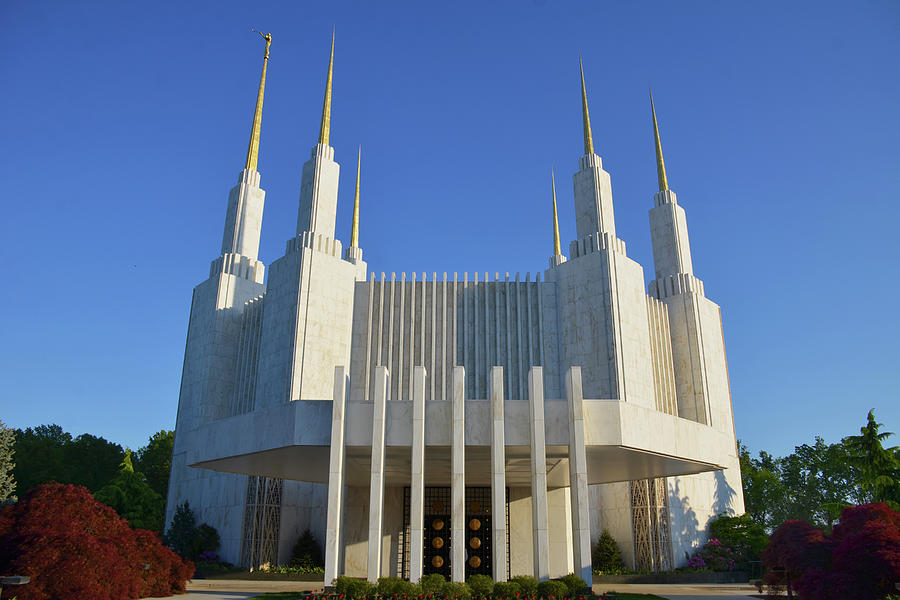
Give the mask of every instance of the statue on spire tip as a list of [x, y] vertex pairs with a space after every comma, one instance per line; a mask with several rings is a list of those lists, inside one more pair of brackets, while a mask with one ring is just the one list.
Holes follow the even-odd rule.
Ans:
[[247, 155], [245, 163], [245, 170], [257, 171], [261, 123], [267, 63], [269, 56], [269, 51], [272, 37], [270, 33], [263, 34], [263, 33], [251, 28], [251, 31], [259, 33], [266, 41], [263, 64], [253, 121]]

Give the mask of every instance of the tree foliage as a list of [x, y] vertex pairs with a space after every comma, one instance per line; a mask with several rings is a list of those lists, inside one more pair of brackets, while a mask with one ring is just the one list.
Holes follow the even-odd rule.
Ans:
[[876, 422], [870, 410], [867, 425], [862, 428], [860, 436], [849, 436], [837, 443], [827, 444], [818, 436], [812, 445], [804, 444], [799, 446], [788, 456], [777, 458], [763, 451], [754, 459], [745, 446], [740, 445], [740, 459], [746, 513], [769, 532], [787, 520], [802, 520], [827, 530], [831, 528], [845, 507], [868, 502], [885, 501], [897, 508], [900, 501], [900, 461], [898, 448], [883, 448], [882, 443], [891, 433], [878, 431], [882, 424]]
[[139, 449], [135, 454], [134, 458], [135, 470], [143, 474], [148, 485], [166, 501], [167, 496], [169, 479], [174, 441], [174, 431], [166, 430], [161, 430], [150, 437], [147, 445]]
[[16, 498], [14, 494], [16, 486], [13, 470], [15, 465], [14, 459], [15, 447], [15, 432], [0, 421], [0, 505], [10, 500], [15, 502]]
[[882, 443], [894, 433], [878, 431], [884, 425], [875, 421], [874, 410], [870, 410], [867, 416], [867, 424], [861, 428], [859, 436], [850, 436], [844, 439], [852, 462], [860, 471], [859, 483], [869, 502], [885, 502], [892, 505], [894, 509], [900, 509], [900, 462], [898, 462], [898, 447], [884, 448]]
[[186, 581], [193, 573], [193, 566], [162, 546], [155, 534], [142, 530], [134, 530], [109, 507], [97, 501], [85, 487], [52, 483], [39, 485], [28, 491], [19, 502], [0, 511], [0, 572], [31, 576], [31, 582], [15, 591], [20, 600], [47, 600], [55, 598], [90, 598], [98, 600], [129, 600], [140, 597], [165, 596], [184, 591]]
[[148, 529], [158, 534], [162, 532], [164, 517], [164, 502], [161, 496], [148, 485], [142, 474], [135, 471], [132, 464], [131, 451], [127, 449], [118, 475], [109, 483], [96, 492], [95, 496], [98, 500], [115, 509], [120, 516], [126, 519], [133, 528]]
[[96, 491], [115, 477], [124, 456], [123, 448], [119, 445], [89, 434], [83, 434], [74, 439], [58, 425], [52, 424], [16, 431], [17, 458], [14, 471], [19, 496], [40, 483], [52, 481], [86, 486], [90, 491]]

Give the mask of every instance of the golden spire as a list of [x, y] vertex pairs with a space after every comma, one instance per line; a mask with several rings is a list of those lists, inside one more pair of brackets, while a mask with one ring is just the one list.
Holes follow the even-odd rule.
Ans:
[[553, 195], [553, 232], [554, 252], [554, 256], [559, 256], [561, 253], [559, 231], [557, 211], [557, 206], [555, 184], [555, 178], [553, 170], [551, 168], [552, 197]]
[[333, 59], [334, 51], [334, 30], [333, 30], [330, 59], [329, 64], [323, 108], [321, 124], [320, 129], [319, 144], [328, 145], [329, 143], [331, 109], [332, 87]]
[[358, 158], [354, 204], [351, 231], [351, 236], [350, 247], [358, 247], [359, 211], [360, 181], [361, 145], [358, 154]]
[[656, 114], [652, 96], [652, 89], [650, 92], [651, 107], [653, 123], [655, 144], [657, 169], [658, 175], [659, 191], [664, 191], [668, 189], [666, 174], [661, 145]]
[[266, 44], [258, 93], [251, 133], [245, 165], [245, 169], [252, 170], [257, 170], [262, 111], [267, 67], [267, 63], [269, 56], [269, 50], [271, 43], [271, 34], [264, 34], [257, 32], [266, 40]]
[[581, 75], [582, 94], [583, 116], [583, 124], [584, 136], [585, 154], [590, 155], [594, 153], [588, 108], [582, 60], [579, 56], [579, 60]]

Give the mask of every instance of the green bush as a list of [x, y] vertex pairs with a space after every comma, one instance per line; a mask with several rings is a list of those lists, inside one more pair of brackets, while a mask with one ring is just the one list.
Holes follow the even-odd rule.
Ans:
[[615, 540], [608, 531], [604, 529], [594, 548], [592, 557], [593, 569], [602, 573], [619, 573], [625, 570], [625, 566], [621, 556], [621, 552]]
[[553, 598], [560, 600], [564, 598], [568, 595], [568, 587], [562, 581], [554, 580], [546, 580], [540, 582], [537, 587], [537, 595], [546, 600]]
[[421, 586], [423, 594], [427, 595], [430, 594], [440, 594], [443, 584], [447, 582], [445, 578], [442, 574], [436, 573], [421, 576], [419, 585]]
[[570, 573], [558, 580], [566, 585], [569, 597], [574, 597], [583, 593], [589, 593], [590, 589], [587, 583], [582, 578]]
[[739, 562], [745, 563], [751, 560], [759, 560], [762, 552], [768, 542], [768, 537], [763, 526], [753, 521], [748, 514], [733, 517], [722, 514], [709, 523], [709, 538], [719, 540], [723, 545], [731, 548], [739, 554]]
[[522, 590], [521, 586], [517, 583], [513, 581], [506, 582], [495, 582], [493, 590], [493, 595], [495, 599], [503, 598], [508, 599], [516, 598], [517, 594], [521, 594]]
[[510, 581], [517, 583], [520, 587], [523, 596], [531, 597], [537, 594], [538, 580], [532, 576], [526, 575], [520, 575], [511, 578]]
[[414, 597], [422, 594], [422, 588], [418, 585], [397, 577], [383, 577], [378, 579], [376, 588], [379, 595], [386, 598], [396, 595], [401, 596], [405, 595]]
[[443, 583], [440, 594], [451, 600], [471, 600], [472, 596], [471, 590], [467, 584], [460, 582], [448, 582]]
[[361, 600], [364, 598], [374, 598], [376, 593], [376, 586], [364, 580], [346, 576], [340, 576], [334, 580], [334, 587], [337, 594], [344, 594], [347, 600]]
[[467, 583], [473, 594], [477, 597], [491, 596], [493, 591], [494, 583], [490, 576], [479, 574], [469, 576]]

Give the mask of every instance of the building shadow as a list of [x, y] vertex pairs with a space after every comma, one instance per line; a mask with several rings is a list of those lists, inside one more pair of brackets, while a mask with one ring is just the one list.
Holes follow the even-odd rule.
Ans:
[[680, 566], [684, 564], [694, 548], [694, 542], [699, 538], [699, 523], [695, 512], [690, 505], [690, 499], [683, 494], [679, 480], [675, 478], [669, 496], [669, 506], [674, 566]]
[[733, 508], [733, 501], [736, 495], [736, 491], [728, 482], [722, 470], [715, 471], [715, 487], [713, 507], [716, 515], [725, 513], [732, 516], [736, 513]]

